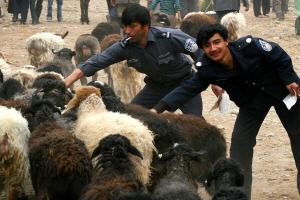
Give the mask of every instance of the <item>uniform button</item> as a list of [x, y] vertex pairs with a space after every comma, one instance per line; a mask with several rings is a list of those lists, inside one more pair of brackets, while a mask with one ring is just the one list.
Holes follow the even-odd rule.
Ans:
[[245, 84], [248, 84], [248, 81], [245, 81]]
[[264, 87], [262, 87], [261, 90], [264, 90]]
[[256, 84], [257, 83], [253, 83], [254, 87]]
[[222, 83], [223, 84], [225, 84], [224, 80]]

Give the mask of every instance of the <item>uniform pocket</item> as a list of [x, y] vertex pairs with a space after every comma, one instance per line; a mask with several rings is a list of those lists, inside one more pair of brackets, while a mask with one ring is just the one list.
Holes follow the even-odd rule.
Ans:
[[174, 66], [174, 57], [173, 55], [169, 55], [169, 56], [161, 58], [158, 59], [158, 62], [160, 67], [160, 71], [164, 72], [165, 73], [170, 71]]

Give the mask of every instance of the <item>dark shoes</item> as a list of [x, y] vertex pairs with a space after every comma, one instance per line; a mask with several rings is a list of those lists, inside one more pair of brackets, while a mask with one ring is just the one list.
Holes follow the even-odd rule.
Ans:
[[20, 19], [13, 17], [12, 20], [14, 22], [20, 21]]
[[58, 18], [58, 21], [61, 22], [65, 20], [61, 17], [62, 18]]
[[20, 22], [20, 25], [26, 25], [26, 23], [24, 22]]
[[47, 17], [47, 21], [52, 21], [52, 18], [51, 17]]

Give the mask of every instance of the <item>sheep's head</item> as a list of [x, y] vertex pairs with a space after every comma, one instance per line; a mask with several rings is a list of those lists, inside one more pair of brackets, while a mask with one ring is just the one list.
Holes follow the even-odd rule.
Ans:
[[175, 143], [172, 147], [169, 148], [168, 152], [159, 155], [160, 159], [160, 162], [165, 163], [163, 162], [168, 162], [167, 173], [169, 173], [172, 171], [177, 171], [179, 170], [189, 175], [190, 177], [190, 162], [193, 161], [201, 162], [205, 162], [205, 159], [203, 158], [206, 153], [206, 151], [202, 150], [203, 151], [196, 152], [190, 147], [188, 145]]
[[66, 109], [64, 110], [62, 114], [76, 106], [78, 106], [85, 100], [90, 96], [94, 94], [95, 95], [101, 99], [101, 94], [99, 89], [95, 87], [91, 86], [83, 86], [78, 88], [77, 88], [75, 92], [75, 96], [69, 102]]
[[216, 190], [218, 190], [222, 188], [223, 187], [235, 186], [239, 187], [243, 185], [244, 180], [243, 171], [241, 167], [238, 162], [231, 158], [220, 158], [214, 165], [210, 173], [207, 178], [207, 185], [210, 186], [212, 180], [219, 180], [217, 181], [216, 182]]
[[64, 48], [60, 50], [61, 51], [55, 52], [53, 48], [52, 51], [55, 55], [54, 59], [58, 59], [69, 60], [71, 61], [73, 56], [77, 55], [76, 54], [74, 50], [73, 52], [72, 50], [68, 48]]

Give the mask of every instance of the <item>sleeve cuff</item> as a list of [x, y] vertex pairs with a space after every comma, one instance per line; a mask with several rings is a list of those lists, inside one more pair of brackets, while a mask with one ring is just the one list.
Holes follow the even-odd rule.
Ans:
[[166, 110], [170, 111], [172, 109], [163, 101], [161, 101], [152, 108], [154, 109], [158, 112], [156, 113], [161, 113], [165, 111]]

